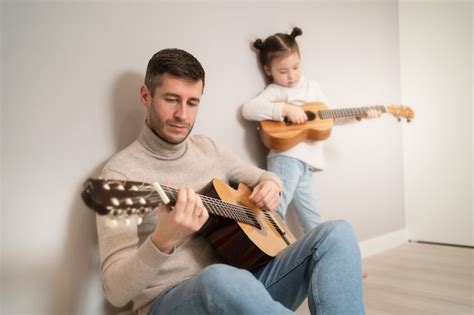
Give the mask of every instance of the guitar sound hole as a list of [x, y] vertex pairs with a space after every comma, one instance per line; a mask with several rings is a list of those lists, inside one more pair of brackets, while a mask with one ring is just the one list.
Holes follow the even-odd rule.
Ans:
[[306, 115], [307, 115], [308, 121], [311, 121], [316, 119], [316, 113], [314, 112], [309, 111], [305, 111]]
[[251, 220], [253, 221], [254, 225], [254, 227], [260, 230], [262, 230], [262, 228], [258, 221], [257, 221], [255, 217], [254, 218], [253, 215]]
[[[316, 113], [311, 111], [305, 111], [305, 113], [307, 117], [308, 121], [312, 121], [316, 119]], [[286, 117], [284, 117], [283, 121], [287, 126], [292, 125], [292, 124], [288, 118]]]

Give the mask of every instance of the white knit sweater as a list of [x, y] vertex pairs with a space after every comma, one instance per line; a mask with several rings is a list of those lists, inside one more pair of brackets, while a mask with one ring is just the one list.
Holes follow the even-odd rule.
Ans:
[[[255, 121], [270, 120], [274, 120], [279, 121], [283, 120], [282, 111], [285, 103], [290, 103], [294, 105], [303, 105], [309, 102], [320, 102], [328, 104], [325, 96], [316, 81], [306, 79], [302, 77], [296, 86], [289, 88], [278, 85], [273, 83], [268, 85], [259, 95], [244, 105], [242, 111], [244, 118]], [[283, 155], [292, 157], [300, 160], [320, 170], [324, 169], [323, 142], [319, 141], [304, 141], [285, 151], [270, 150], [268, 157], [276, 155]]]

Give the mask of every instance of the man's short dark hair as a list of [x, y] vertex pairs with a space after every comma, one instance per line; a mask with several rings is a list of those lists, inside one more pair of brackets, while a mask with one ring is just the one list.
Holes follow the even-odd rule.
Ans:
[[204, 88], [205, 78], [205, 72], [199, 61], [191, 54], [183, 50], [175, 48], [170, 49], [164, 49], [154, 54], [148, 64], [145, 79], [145, 84], [148, 88], [153, 98], [155, 89], [162, 84], [161, 76], [165, 73], [188, 80], [195, 82], [202, 80], [203, 86]]

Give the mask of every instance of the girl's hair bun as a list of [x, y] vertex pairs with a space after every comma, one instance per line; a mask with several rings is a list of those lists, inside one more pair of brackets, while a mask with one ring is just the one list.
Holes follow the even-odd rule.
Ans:
[[302, 31], [299, 27], [294, 27], [291, 33], [290, 34], [291, 37], [294, 38], [298, 36], [302, 35], [303, 32]]
[[254, 48], [255, 48], [259, 50], [261, 50], [263, 47], [263, 41], [261, 39], [257, 39], [253, 44]]

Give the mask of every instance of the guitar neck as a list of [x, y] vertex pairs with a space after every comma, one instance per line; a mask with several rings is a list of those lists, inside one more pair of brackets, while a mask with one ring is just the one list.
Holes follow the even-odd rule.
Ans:
[[377, 110], [383, 113], [387, 112], [386, 106], [373, 106], [363, 107], [351, 108], [331, 109], [327, 109], [318, 111], [318, 115], [320, 119], [334, 119], [341, 118], [360, 117], [365, 116], [367, 111], [371, 109]]
[[[234, 220], [243, 223], [249, 224], [253, 226], [258, 226], [258, 223], [256, 219], [255, 215], [252, 210], [247, 207], [233, 204], [222, 201], [222, 200], [199, 194], [204, 206], [210, 214]], [[169, 198], [172, 204], [176, 204], [177, 193], [177, 189], [169, 187], [162, 185], [163, 189]], [[158, 193], [153, 193], [153, 198], [156, 198], [158, 203], [162, 202], [161, 198]]]

